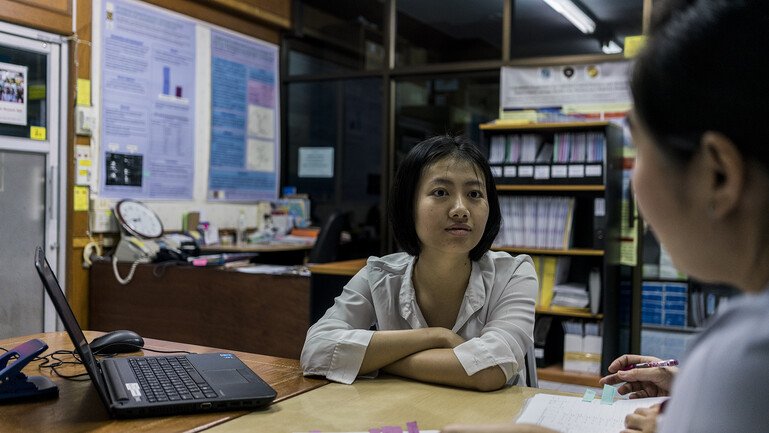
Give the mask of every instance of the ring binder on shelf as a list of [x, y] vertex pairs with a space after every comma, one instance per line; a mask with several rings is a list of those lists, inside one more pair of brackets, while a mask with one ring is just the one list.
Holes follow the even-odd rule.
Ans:
[[[0, 403], [8, 403], [57, 397], [59, 393], [57, 385], [47, 378], [42, 376], [27, 376], [20, 371], [38, 355], [48, 348], [47, 344], [38, 339], [32, 339], [17, 346], [0, 356]], [[14, 363], [7, 365], [15, 355], [19, 357]]]
[[577, 131], [556, 132], [552, 130], [542, 130], [538, 133], [528, 133], [525, 126], [518, 128], [518, 132], [500, 131], [492, 133], [489, 139], [489, 162], [498, 184], [602, 184], [604, 180], [605, 149], [606, 145], [605, 125], [588, 127]]

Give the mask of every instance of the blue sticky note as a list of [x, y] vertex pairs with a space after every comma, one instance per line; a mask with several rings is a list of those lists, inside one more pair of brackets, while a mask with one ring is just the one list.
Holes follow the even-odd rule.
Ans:
[[594, 399], [596, 395], [595, 391], [591, 389], [586, 389], [582, 399], [582, 401], [588, 402], [592, 402]]
[[603, 389], [602, 394], [601, 400], [601, 404], [606, 404], [610, 405], [613, 404], [616, 390], [613, 386], [606, 384]]

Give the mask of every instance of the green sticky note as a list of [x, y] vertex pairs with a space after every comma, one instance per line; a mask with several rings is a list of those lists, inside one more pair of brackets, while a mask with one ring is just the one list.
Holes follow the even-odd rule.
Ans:
[[594, 399], [596, 395], [595, 391], [591, 389], [586, 389], [582, 399], [582, 401], [588, 402], [592, 402]]
[[601, 404], [606, 404], [610, 405], [613, 404], [616, 390], [613, 386], [606, 384], [603, 389], [602, 394], [601, 400]]

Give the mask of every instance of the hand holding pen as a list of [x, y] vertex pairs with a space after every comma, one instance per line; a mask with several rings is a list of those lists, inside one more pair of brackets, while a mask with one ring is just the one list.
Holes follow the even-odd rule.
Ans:
[[628, 394], [630, 398], [637, 398], [667, 396], [672, 385], [672, 380], [677, 371], [677, 366], [666, 366], [666, 368], [650, 368], [656, 366], [665, 366], [665, 364], [672, 364], [671, 360], [664, 361], [655, 357], [627, 354], [621, 356], [613, 361], [608, 368], [609, 374], [600, 380], [601, 384], [619, 385], [618, 392], [623, 395]]
[[676, 366], [680, 363], [675, 359], [670, 359], [663, 361], [655, 361], [643, 362], [629, 365], [621, 368], [622, 371], [626, 371], [631, 370], [637, 368], [643, 368], [666, 367], [671, 367]]

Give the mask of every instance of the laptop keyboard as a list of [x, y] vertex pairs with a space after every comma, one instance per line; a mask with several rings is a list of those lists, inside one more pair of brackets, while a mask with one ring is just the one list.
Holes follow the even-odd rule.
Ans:
[[218, 397], [218, 395], [208, 384], [184, 356], [178, 357], [153, 357], [133, 358], [129, 359], [129, 363], [135, 375], [144, 394], [149, 402], [162, 402], [184, 400], [192, 400]]

